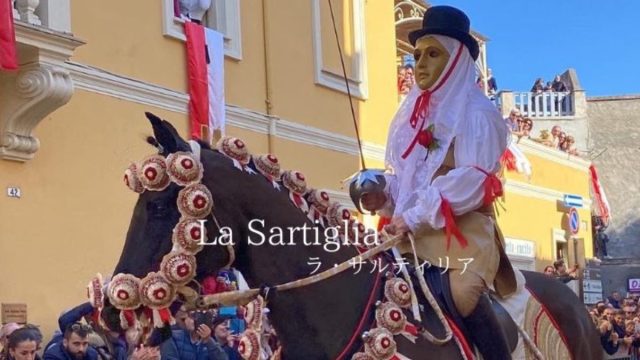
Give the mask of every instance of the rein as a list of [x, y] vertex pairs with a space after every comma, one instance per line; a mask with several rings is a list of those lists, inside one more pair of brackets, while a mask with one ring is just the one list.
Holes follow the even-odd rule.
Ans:
[[[365, 261], [397, 245], [404, 239], [404, 235], [398, 235], [363, 253], [347, 260], [337, 266], [317, 274], [300, 279], [267, 288], [267, 291], [272, 290], [276, 290], [280, 292], [308, 286], [323, 281], [343, 272], [352, 267], [350, 261], [356, 257], [363, 261]], [[254, 289], [238, 290], [202, 296], [195, 301], [195, 303], [185, 304], [193, 309], [211, 307], [217, 305], [228, 305], [246, 304], [256, 298], [264, 290], [261, 288], [252, 288]]]

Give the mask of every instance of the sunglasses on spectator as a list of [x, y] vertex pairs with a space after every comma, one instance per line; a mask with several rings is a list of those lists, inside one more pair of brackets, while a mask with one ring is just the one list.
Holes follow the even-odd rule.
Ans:
[[76, 322], [77, 323], [72, 324], [71, 326], [71, 330], [75, 332], [80, 331], [88, 332], [92, 332], [93, 330], [91, 326], [90, 325]]

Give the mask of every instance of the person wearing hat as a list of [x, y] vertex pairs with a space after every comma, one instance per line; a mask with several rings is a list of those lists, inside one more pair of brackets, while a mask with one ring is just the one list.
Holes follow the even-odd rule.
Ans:
[[[486, 294], [489, 288], [493, 288], [500, 297], [509, 295], [516, 291], [516, 276], [504, 252], [502, 236], [496, 224], [492, 201], [502, 194], [501, 182], [495, 175], [500, 167], [500, 158], [507, 146], [508, 128], [497, 109], [475, 84], [475, 62], [479, 54], [478, 44], [470, 33], [470, 21], [461, 10], [447, 6], [432, 6], [425, 12], [422, 28], [409, 33], [409, 41], [414, 46], [416, 84], [401, 105], [391, 123], [388, 135], [385, 162], [391, 172], [385, 175], [386, 185], [384, 191], [374, 191], [362, 196], [362, 206], [392, 219], [385, 229], [390, 234], [412, 233], [415, 238], [416, 253], [421, 260], [438, 265], [446, 256], [450, 261], [446, 275], [453, 301], [469, 335], [485, 359], [508, 359], [510, 355], [505, 336]], [[411, 243], [406, 241], [397, 246], [402, 254], [412, 253]], [[474, 259], [468, 264], [457, 259]]]

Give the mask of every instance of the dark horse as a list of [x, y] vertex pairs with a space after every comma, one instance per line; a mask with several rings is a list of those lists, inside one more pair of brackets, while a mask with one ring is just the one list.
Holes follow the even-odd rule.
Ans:
[[[261, 241], [260, 236], [249, 230], [248, 224], [253, 219], [264, 219], [264, 234], [269, 237], [269, 229], [295, 227], [311, 223], [305, 214], [292, 204], [285, 191], [278, 191], [259, 174], [250, 174], [235, 167], [230, 159], [217, 151], [203, 147], [201, 154], [204, 171], [202, 183], [211, 191], [214, 201], [213, 213], [221, 226], [232, 230], [236, 257], [234, 265], [245, 277], [251, 288], [279, 284], [307, 277], [313, 268], [309, 263], [309, 258], [319, 258], [322, 271], [358, 255], [354, 248], [346, 247], [334, 252], [325, 251], [322, 246], [305, 246], [298, 231], [291, 239], [285, 234], [286, 246], [249, 246], [249, 237], [254, 243]], [[355, 346], [363, 344], [359, 334], [354, 335], [370, 297], [377, 272], [373, 273], [368, 268], [358, 273], [348, 271], [316, 284], [284, 292], [276, 292], [269, 295], [270, 318], [283, 344], [283, 359], [337, 359], [351, 339], [355, 339]], [[181, 187], [173, 183], [163, 191], [146, 191], [139, 196], [128, 231], [125, 246], [113, 274], [126, 273], [142, 278], [152, 271], [157, 271], [163, 256], [172, 249], [172, 231], [180, 216], [176, 203], [177, 196]], [[566, 344], [574, 359], [600, 359], [602, 354], [595, 328], [583, 306], [572, 292], [559, 282], [535, 273], [525, 273], [527, 288], [531, 290], [553, 316], [562, 333], [567, 334]], [[421, 338], [414, 345], [398, 335], [398, 352], [412, 359], [462, 359], [461, 354], [453, 340], [442, 346], [433, 344]], [[228, 263], [230, 254], [224, 246], [210, 245], [197, 254], [197, 282], [215, 273]], [[148, 115], [152, 122], [154, 133], [164, 156], [177, 151], [190, 151], [189, 144], [183, 140], [169, 123]], [[442, 330], [437, 330], [438, 319], [426, 305], [428, 322], [435, 335], [443, 336]], [[210, 241], [220, 233], [217, 226], [208, 220], [207, 227]], [[344, 359], [350, 359], [352, 353], [342, 354]]]

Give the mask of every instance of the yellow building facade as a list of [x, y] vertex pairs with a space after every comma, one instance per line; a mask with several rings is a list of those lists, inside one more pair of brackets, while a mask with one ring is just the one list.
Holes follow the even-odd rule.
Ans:
[[[498, 222], [506, 239], [506, 250], [514, 265], [522, 269], [542, 271], [546, 265], [552, 265], [555, 260], [563, 258], [569, 266], [577, 263], [584, 268], [585, 260], [594, 256], [591, 222], [591, 207], [589, 162], [582, 159], [523, 138], [517, 145], [531, 163], [532, 173], [530, 177], [515, 172], [505, 171], [505, 193], [503, 205], [498, 207]], [[582, 207], [576, 207], [579, 219], [579, 229], [575, 235], [571, 233], [569, 222], [569, 207], [564, 204], [566, 194], [582, 198]]]
[[[61, 0], [42, 0], [36, 9], [21, 7], [27, 0], [16, 0], [15, 21], [21, 68], [17, 73], [0, 73], [0, 185], [3, 189], [0, 205], [0, 303], [27, 303], [29, 322], [41, 325], [46, 337], [55, 329], [60, 312], [85, 300], [85, 284], [98, 272], [109, 275], [118, 260], [137, 196], [123, 185], [124, 168], [154, 151], [143, 139], [152, 132], [143, 112], [150, 111], [172, 122], [184, 137], [188, 134], [186, 55], [182, 20], [174, 16], [174, 0], [97, 2]], [[214, 0], [204, 22], [225, 35], [225, 83], [227, 134], [244, 139], [252, 153], [276, 153], [285, 168], [303, 171], [312, 187], [327, 189], [334, 200], [350, 205], [340, 181], [359, 169], [358, 150], [327, 1], [317, 0]], [[398, 105], [396, 83], [396, 33], [393, 1], [332, 0], [348, 75], [368, 167], [383, 167], [385, 133]], [[525, 141], [521, 146], [534, 166], [532, 179], [507, 174], [505, 203], [498, 220], [513, 249], [530, 246], [533, 250], [512, 250], [512, 257], [529, 267], [531, 253], [535, 269], [554, 260], [559, 245], [571, 255], [573, 239], [563, 243], [558, 235], [563, 228], [563, 213], [557, 202], [565, 192], [588, 198], [587, 163]], [[592, 256], [588, 199], [579, 213], [585, 223], [578, 236], [578, 260]]]
[[[86, 283], [98, 272], [109, 275], [118, 260], [137, 196], [122, 184], [123, 171], [131, 163], [155, 151], [143, 139], [152, 132], [143, 112], [150, 111], [172, 122], [185, 138], [188, 133], [186, 55], [182, 20], [175, 17], [173, 0], [89, 2], [85, 1], [43, 0], [36, 9], [19, 8], [27, 2], [16, 0], [15, 22], [21, 69], [16, 73], [0, 73], [0, 109], [4, 104], [33, 111], [27, 115], [0, 110], [1, 139], [6, 139], [0, 148], [0, 184], [3, 189], [0, 204], [0, 303], [27, 303], [29, 322], [41, 325], [47, 337], [55, 329], [60, 312], [86, 300]], [[253, 154], [275, 152], [284, 168], [303, 171], [312, 187], [328, 189], [334, 200], [349, 203], [340, 181], [359, 169], [358, 150], [327, 1], [214, 0], [204, 22], [225, 35], [225, 82], [227, 134], [243, 138]], [[393, 4], [385, 1], [332, 0], [342, 49], [368, 163], [372, 167], [382, 165], [385, 132], [397, 106]], [[31, 92], [14, 90], [21, 86], [32, 86]]]

